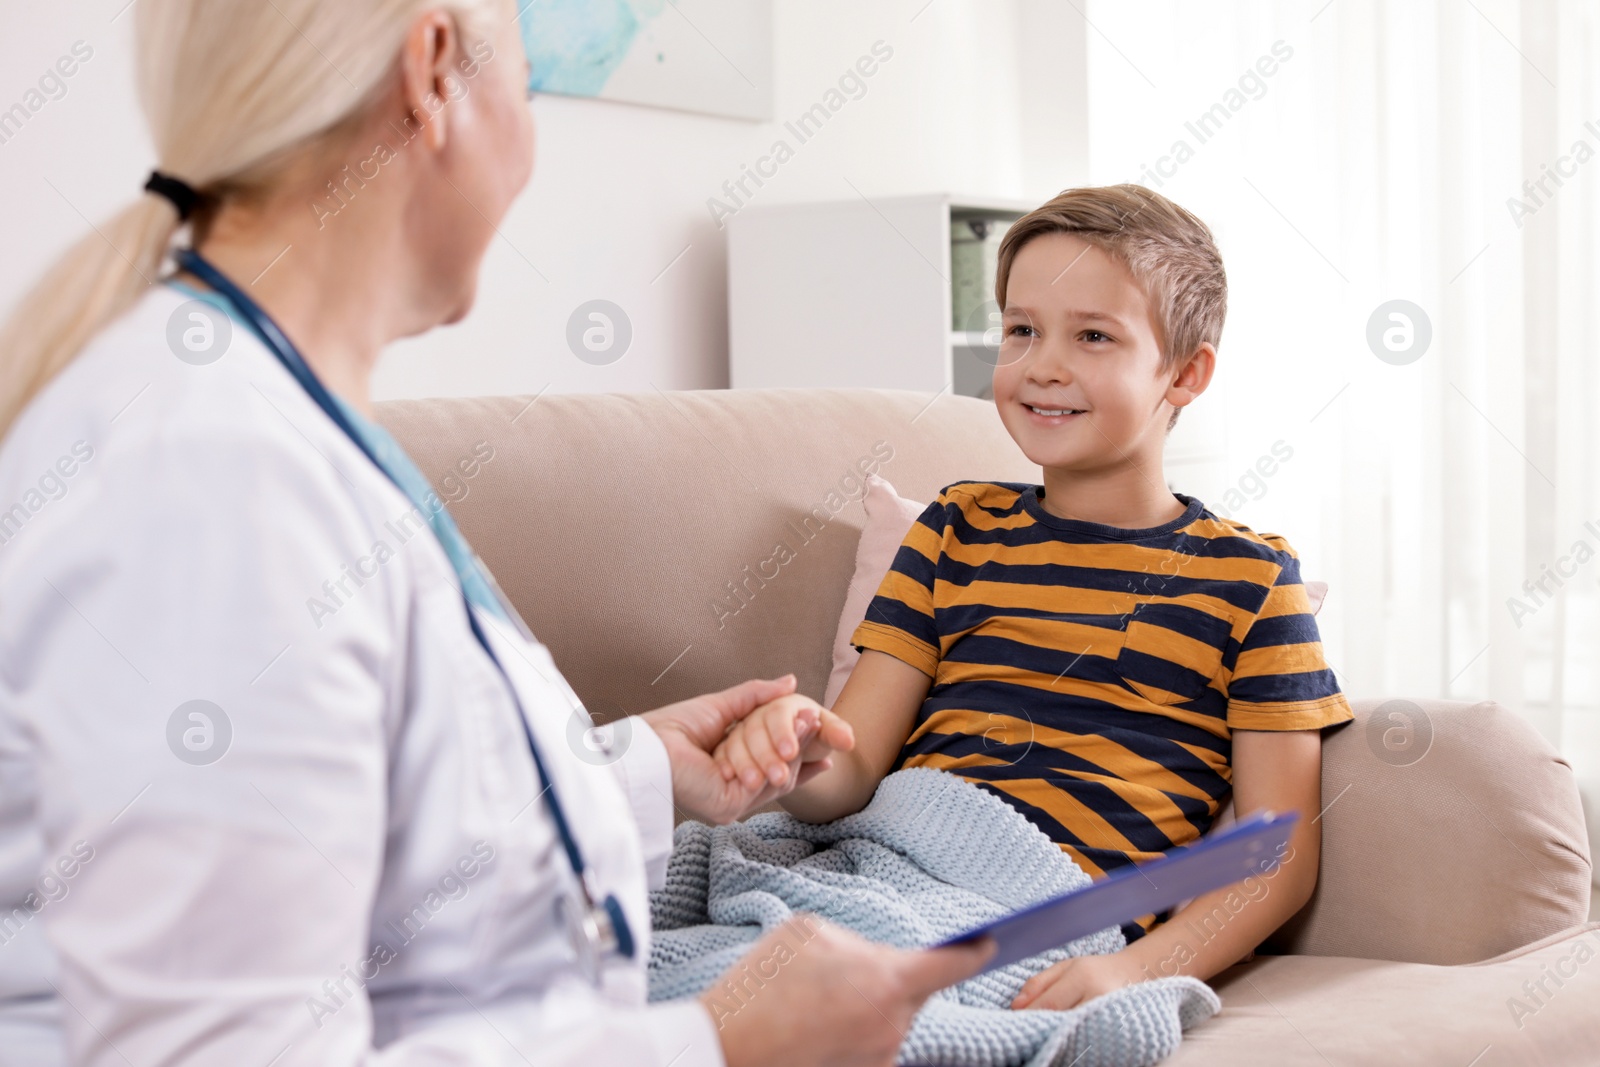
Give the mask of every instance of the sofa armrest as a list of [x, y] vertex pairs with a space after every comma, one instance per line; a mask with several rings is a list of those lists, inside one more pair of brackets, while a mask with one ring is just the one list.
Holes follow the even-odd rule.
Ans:
[[1309, 903], [1261, 946], [1261, 953], [1341, 956], [1440, 964], [1468, 963], [1490, 958], [1585, 922], [1590, 909], [1591, 860], [1583, 813], [1573, 769], [1528, 723], [1499, 704], [1402, 699], [1354, 701], [1355, 720], [1324, 732], [1322, 850], [1318, 885]]

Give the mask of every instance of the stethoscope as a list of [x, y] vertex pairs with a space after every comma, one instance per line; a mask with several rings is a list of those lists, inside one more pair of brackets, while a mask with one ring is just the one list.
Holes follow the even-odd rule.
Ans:
[[[635, 942], [624, 911], [613, 893], [596, 903], [598, 892], [536, 742], [515, 687], [490, 644], [465, 589], [465, 574], [463, 578], [463, 599], [470, 628], [480, 646], [506, 681], [552, 817], [573, 873], [576, 891], [569, 887], [557, 897], [556, 909], [584, 975], [598, 986], [605, 956], [614, 952], [631, 959], [635, 952]], [[193, 249], [181, 249], [175, 254], [179, 267], [203, 281], [247, 322], [311, 398], [392, 483], [410, 498], [396, 476], [380, 461], [281, 329], [251, 298]], [[509, 619], [516, 620], [526, 634], [527, 628], [486, 570], [481, 569], [489, 587]]]

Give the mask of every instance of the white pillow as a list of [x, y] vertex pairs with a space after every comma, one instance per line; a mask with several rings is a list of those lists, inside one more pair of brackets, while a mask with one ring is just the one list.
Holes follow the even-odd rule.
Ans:
[[[855, 569], [847, 594], [834, 642], [832, 668], [823, 704], [831, 709], [861, 654], [849, 642], [856, 628], [863, 620], [872, 600], [891, 566], [900, 545], [927, 505], [900, 497], [889, 482], [875, 473], [866, 478], [867, 489], [864, 498], [866, 521], [857, 549]], [[1325, 582], [1305, 582], [1305, 589], [1314, 614], [1319, 612], [1328, 589]]]

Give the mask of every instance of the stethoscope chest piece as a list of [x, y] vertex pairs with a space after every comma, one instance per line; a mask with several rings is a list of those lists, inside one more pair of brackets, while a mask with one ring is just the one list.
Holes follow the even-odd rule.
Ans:
[[571, 888], [557, 897], [555, 907], [558, 920], [564, 927], [581, 973], [592, 984], [599, 986], [605, 957], [613, 953], [629, 959], [634, 955], [634, 944], [619, 902], [614, 895], [608, 895], [602, 904], [596, 905], [590, 892], [584, 887], [583, 893]]

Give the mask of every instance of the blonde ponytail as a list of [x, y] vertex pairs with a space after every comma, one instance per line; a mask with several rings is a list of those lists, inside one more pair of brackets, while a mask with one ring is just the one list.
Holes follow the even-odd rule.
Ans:
[[148, 195], [79, 240], [23, 298], [0, 334], [0, 437], [8, 430], [26, 404], [78, 354], [91, 337], [130, 306], [156, 276], [178, 223], [177, 210], [167, 201]]
[[[517, 9], [507, 0], [278, 0], [142, 0], [135, 10], [139, 92], [163, 170], [214, 200], [268, 191], [298, 153], [358, 114], [395, 64], [411, 21], [432, 6], [454, 13], [466, 42], [492, 37], [497, 19], [512, 17]], [[24, 297], [0, 331], [0, 441], [24, 408], [101, 330], [124, 313], [160, 277], [172, 240], [183, 225], [170, 200], [147, 193], [74, 244]]]

